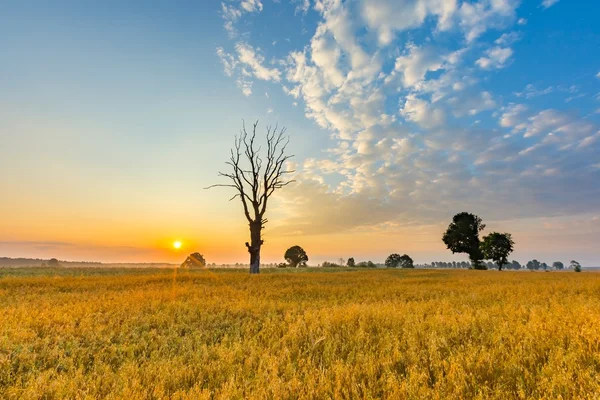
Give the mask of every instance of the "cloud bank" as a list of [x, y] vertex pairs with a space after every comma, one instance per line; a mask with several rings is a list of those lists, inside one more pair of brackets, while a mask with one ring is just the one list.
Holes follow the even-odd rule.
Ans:
[[[447, 219], [456, 211], [470, 210], [490, 219], [542, 217], [600, 211], [596, 200], [600, 194], [600, 128], [578, 114], [558, 109], [538, 109], [528, 106], [527, 100], [552, 93], [578, 93], [578, 87], [537, 88], [532, 84], [507, 99], [487, 89], [483, 83], [493, 74], [519, 59], [514, 47], [523, 36], [517, 29], [527, 21], [518, 17], [519, 0], [409, 0], [305, 1], [295, 3], [298, 19], [312, 14], [318, 22], [309, 39], [284, 55], [270, 55], [251, 43], [250, 38], [236, 39], [216, 50], [227, 75], [233, 77], [246, 97], [251, 95], [253, 81], [271, 82], [304, 107], [304, 114], [333, 138], [326, 157], [305, 159], [298, 167], [298, 185], [280, 194], [289, 216], [279, 231], [291, 234], [312, 234], [396, 224], [425, 224]], [[260, 0], [223, 3], [224, 28], [233, 33], [236, 22], [264, 10]], [[548, 8], [558, 1], [544, 1], [541, 7]]]

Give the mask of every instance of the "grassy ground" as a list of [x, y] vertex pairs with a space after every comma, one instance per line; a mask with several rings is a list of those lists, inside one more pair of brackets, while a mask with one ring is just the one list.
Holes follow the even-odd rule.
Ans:
[[257, 398], [600, 398], [600, 274], [548, 273], [446, 270], [369, 270], [322, 273], [273, 270], [259, 276], [250, 276], [244, 271], [209, 271], [65, 269], [55, 270], [29, 269], [0, 269], [0, 399], [71, 398], [216, 398], [220, 399]]

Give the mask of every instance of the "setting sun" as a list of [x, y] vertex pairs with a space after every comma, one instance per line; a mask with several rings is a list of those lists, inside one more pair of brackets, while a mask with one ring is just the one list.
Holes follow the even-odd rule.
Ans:
[[182, 243], [180, 241], [176, 241], [173, 243], [173, 247], [176, 249], [180, 249], [182, 247]]

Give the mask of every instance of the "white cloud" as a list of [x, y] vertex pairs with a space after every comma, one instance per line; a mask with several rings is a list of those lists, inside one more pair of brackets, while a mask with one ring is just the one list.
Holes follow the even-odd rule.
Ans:
[[521, 34], [518, 32], [512, 32], [508, 33], [505, 33], [500, 36], [494, 43], [499, 46], [509, 46], [518, 41], [521, 39]]
[[241, 9], [245, 10], [247, 12], [254, 12], [258, 11], [258, 12], [262, 11], [263, 7], [261, 0], [242, 0], [240, 5]]
[[[319, 233], [385, 225], [433, 222], [465, 207], [484, 214], [486, 218], [526, 216], [576, 212], [593, 208], [591, 199], [600, 196], [598, 165], [600, 151], [597, 126], [583, 118], [554, 109], [540, 110], [531, 104], [514, 104], [490, 91], [490, 71], [508, 65], [514, 55], [511, 47], [522, 35], [511, 30], [513, 24], [527, 22], [517, 19], [516, 10], [520, 0], [473, 0], [469, 1], [415, 0], [396, 1], [388, 0], [318, 0], [312, 3], [319, 19], [313, 34], [283, 57], [279, 48], [260, 49], [251, 45], [251, 35], [235, 46], [231, 55], [218, 47], [217, 52], [227, 74], [234, 77], [245, 95], [252, 93], [252, 79], [280, 85], [292, 105], [303, 105], [297, 109], [326, 132], [332, 146], [317, 158], [305, 160], [298, 168], [298, 185], [280, 194], [287, 213], [286, 225], [305, 233]], [[578, 94], [578, 87], [541, 85], [537, 82], [514, 94], [520, 102], [551, 93]], [[453, 33], [465, 35], [460, 42], [444, 40]], [[308, 2], [297, 1], [298, 13], [308, 11]], [[247, 10], [238, 5], [233, 12], [241, 10], [240, 19]], [[571, 199], [568, 192], [579, 192], [577, 199]]]
[[245, 79], [241, 77], [236, 80], [237, 85], [245, 96], [247, 97], [251, 95], [252, 93], [252, 88], [253, 82], [251, 81], [245, 80]]
[[477, 60], [476, 63], [480, 68], [485, 69], [492, 69], [494, 68], [499, 69], [504, 67], [509, 59], [513, 53], [512, 49], [508, 48], [494, 47], [486, 52], [486, 57], [482, 57]]
[[445, 121], [445, 114], [443, 110], [432, 105], [426, 101], [418, 98], [413, 94], [407, 96], [406, 100], [400, 111], [400, 114], [409, 120], [425, 128], [433, 128], [441, 126]]
[[488, 91], [484, 91], [475, 95], [467, 96], [456, 96], [449, 99], [448, 102], [453, 108], [453, 114], [457, 117], [462, 117], [467, 115], [472, 116], [486, 110], [490, 110], [496, 108], [497, 104], [492, 95]]
[[298, 4], [295, 9], [295, 13], [297, 13], [306, 14], [308, 11], [310, 7], [310, 1], [308, 0], [296, 0], [296, 4], [297, 2]]
[[269, 68], [264, 66], [264, 57], [256, 52], [254, 48], [246, 43], [240, 42], [235, 47], [238, 54], [238, 58], [239, 62], [248, 66], [255, 77], [262, 80], [279, 82], [280, 80], [281, 72], [275, 68]]
[[237, 60], [232, 55], [227, 53], [221, 47], [217, 47], [217, 54], [221, 61], [224, 67], [224, 71], [227, 76], [232, 76], [238, 64]]
[[236, 0], [235, 2], [229, 3], [221, 2], [221, 15], [224, 20], [224, 27], [230, 37], [235, 37], [237, 34], [235, 27], [236, 22], [246, 13], [261, 12], [263, 8], [261, 0]]
[[549, 86], [544, 89], [538, 89], [532, 84], [528, 84], [525, 89], [521, 92], [515, 92], [514, 94], [518, 97], [523, 97], [527, 99], [531, 99], [532, 98], [549, 94], [554, 92], [555, 90], [554, 86]]
[[437, 26], [439, 30], [443, 31], [451, 28], [453, 16], [457, 10], [457, 0], [408, 0], [400, 2], [389, 0], [361, 0], [361, 6], [362, 16], [366, 22], [367, 26], [376, 31], [380, 45], [387, 46], [394, 40], [395, 33], [421, 26], [427, 17], [431, 16], [437, 18]]
[[463, 2], [458, 12], [459, 20], [459, 24], [464, 32], [468, 42], [472, 42], [488, 30], [502, 28], [513, 22], [516, 17], [515, 10], [520, 5], [520, 0], [483, 0], [478, 2]]
[[[437, 71], [443, 68], [443, 58], [440, 52], [430, 47], [420, 48], [412, 44], [408, 46], [408, 53], [397, 58], [395, 62], [394, 73], [398, 73], [402, 75], [402, 80], [404, 87], [411, 88], [425, 79], [427, 72], [432, 71]], [[387, 80], [389, 82], [393, 79], [394, 75], [390, 75]]]
[[541, 6], [545, 9], [549, 8], [550, 7], [559, 2], [559, 0], [543, 0], [541, 4]]

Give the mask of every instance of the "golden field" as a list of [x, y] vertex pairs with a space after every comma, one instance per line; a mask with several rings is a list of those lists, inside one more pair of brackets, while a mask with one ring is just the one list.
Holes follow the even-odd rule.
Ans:
[[81, 270], [1, 269], [0, 274], [0, 399], [102, 398], [201, 399], [361, 398], [423, 399], [436, 398], [565, 398], [600, 398], [600, 274], [449, 270], [268, 271], [255, 277], [245, 271], [109, 270]]

